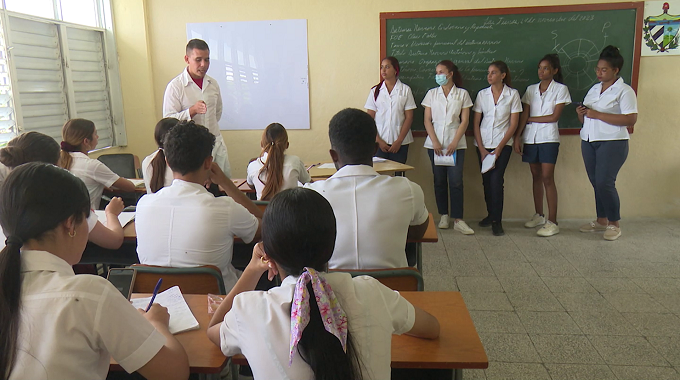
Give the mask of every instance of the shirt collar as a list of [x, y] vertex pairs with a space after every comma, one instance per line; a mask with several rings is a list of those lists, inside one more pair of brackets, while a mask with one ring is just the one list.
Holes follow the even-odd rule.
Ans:
[[[195, 83], [188, 73], [188, 68], [185, 68], [182, 73], [181, 76], [182, 85], [185, 87], [191, 84], [192, 83], [196, 84]], [[207, 85], [207, 84], [211, 83], [211, 78], [207, 75], [205, 75], [203, 79], [203, 89], [205, 89]]]
[[70, 152], [72, 156], [72, 157], [89, 158], [89, 156], [82, 152]]
[[47, 271], [56, 272], [65, 275], [75, 275], [71, 266], [61, 258], [51, 253], [45, 251], [27, 250], [21, 251], [22, 273], [36, 271]]
[[355, 176], [377, 176], [380, 174], [375, 171], [373, 167], [366, 165], [346, 165], [341, 168], [332, 176], [328, 179], [339, 178]]
[[[555, 83], [554, 78], [549, 84], [549, 85], [546, 90], [545, 93], [551, 92], [554, 87], [556, 86]], [[536, 94], [541, 94], [540, 91], [540, 81], [536, 87]]]
[[170, 187], [172, 188], [187, 189], [191, 189], [197, 191], [203, 191], [207, 192], [207, 191], [204, 186], [201, 185], [196, 183], [192, 182], [185, 181], [181, 179], [173, 179], [173, 181]]
[[[395, 91], [395, 90], [398, 91], [400, 90], [403, 83], [397, 78], [397, 79], [393, 88], [392, 93], [396, 92]], [[380, 91], [384, 90], [387, 91], [386, 86], [386, 82], [385, 84], [384, 80], [380, 88]], [[391, 95], [391, 93], [388, 93], [388, 95]]]
[[[442, 86], [439, 86], [437, 89], [437, 94], [442, 94], [440, 95], [444, 96], [444, 92]], [[450, 91], [448, 97], [452, 96], [457, 87], [456, 86], [455, 84], [454, 84]]]

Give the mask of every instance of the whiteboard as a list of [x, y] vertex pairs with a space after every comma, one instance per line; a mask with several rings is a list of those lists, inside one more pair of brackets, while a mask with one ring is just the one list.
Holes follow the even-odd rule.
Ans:
[[207, 74], [219, 83], [223, 104], [223, 110], [219, 126], [221, 130], [238, 130], [263, 129], [271, 123], [278, 122], [288, 129], [310, 129], [308, 72], [307, 29], [307, 20], [276, 20], [270, 21], [225, 22], [215, 23], [187, 23], [187, 39], [199, 38], [207, 42], [210, 48], [210, 67]]

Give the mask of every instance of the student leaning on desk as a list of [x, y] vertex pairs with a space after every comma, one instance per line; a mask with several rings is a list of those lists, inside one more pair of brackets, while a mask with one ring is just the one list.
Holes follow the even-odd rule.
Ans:
[[[365, 276], [353, 278], [347, 273], [325, 273], [334, 250], [336, 234], [336, 221], [330, 204], [322, 195], [309, 189], [297, 188], [283, 191], [275, 196], [265, 211], [262, 226], [263, 242], [256, 245], [250, 262], [238, 282], [229, 293], [212, 318], [207, 336], [229, 357], [241, 353], [247, 358], [255, 379], [365, 379], [390, 379], [391, 335], [405, 333], [419, 337], [433, 339], [439, 337], [439, 324], [436, 318], [411, 304], [397, 292], [391, 290], [373, 278]], [[270, 280], [278, 273], [283, 280], [281, 286], [265, 291], [253, 291], [261, 275], [268, 271]]]
[[129, 372], [137, 371], [148, 379], [187, 379], [189, 372], [188, 358], [182, 346], [168, 330], [169, 315], [164, 307], [154, 305], [148, 313], [135, 310], [113, 285], [101, 277], [89, 275], [75, 275], [71, 267], [80, 260], [88, 237], [86, 218], [90, 212], [88, 192], [83, 182], [65, 170], [46, 163], [28, 163], [17, 168], [11, 172], [1, 190], [0, 207], [0, 223], [7, 237], [6, 246], [0, 253], [0, 365], [0, 379], [106, 379], [111, 355]]

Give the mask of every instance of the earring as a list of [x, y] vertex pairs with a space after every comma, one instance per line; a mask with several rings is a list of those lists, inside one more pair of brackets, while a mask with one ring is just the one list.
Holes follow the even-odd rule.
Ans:
[[69, 231], [68, 235], [72, 238], [74, 238], [76, 236], [76, 232], [74, 229], [73, 231]]

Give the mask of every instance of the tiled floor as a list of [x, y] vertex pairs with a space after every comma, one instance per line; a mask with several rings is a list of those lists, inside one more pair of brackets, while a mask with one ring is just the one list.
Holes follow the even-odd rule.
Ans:
[[504, 221], [505, 237], [493, 237], [489, 228], [481, 228], [469, 221], [477, 234], [466, 236], [452, 230], [440, 230], [440, 243], [424, 245], [423, 269], [426, 290], [461, 290], [491, 363], [487, 370], [464, 370], [465, 379], [530, 379], [646, 380], [680, 379], [680, 220], [654, 219], [622, 220], [622, 237], [616, 242], [603, 241], [601, 233], [580, 233], [577, 227], [585, 221], [560, 221], [561, 234], [548, 238], [536, 237], [534, 229], [526, 229], [520, 221]]

